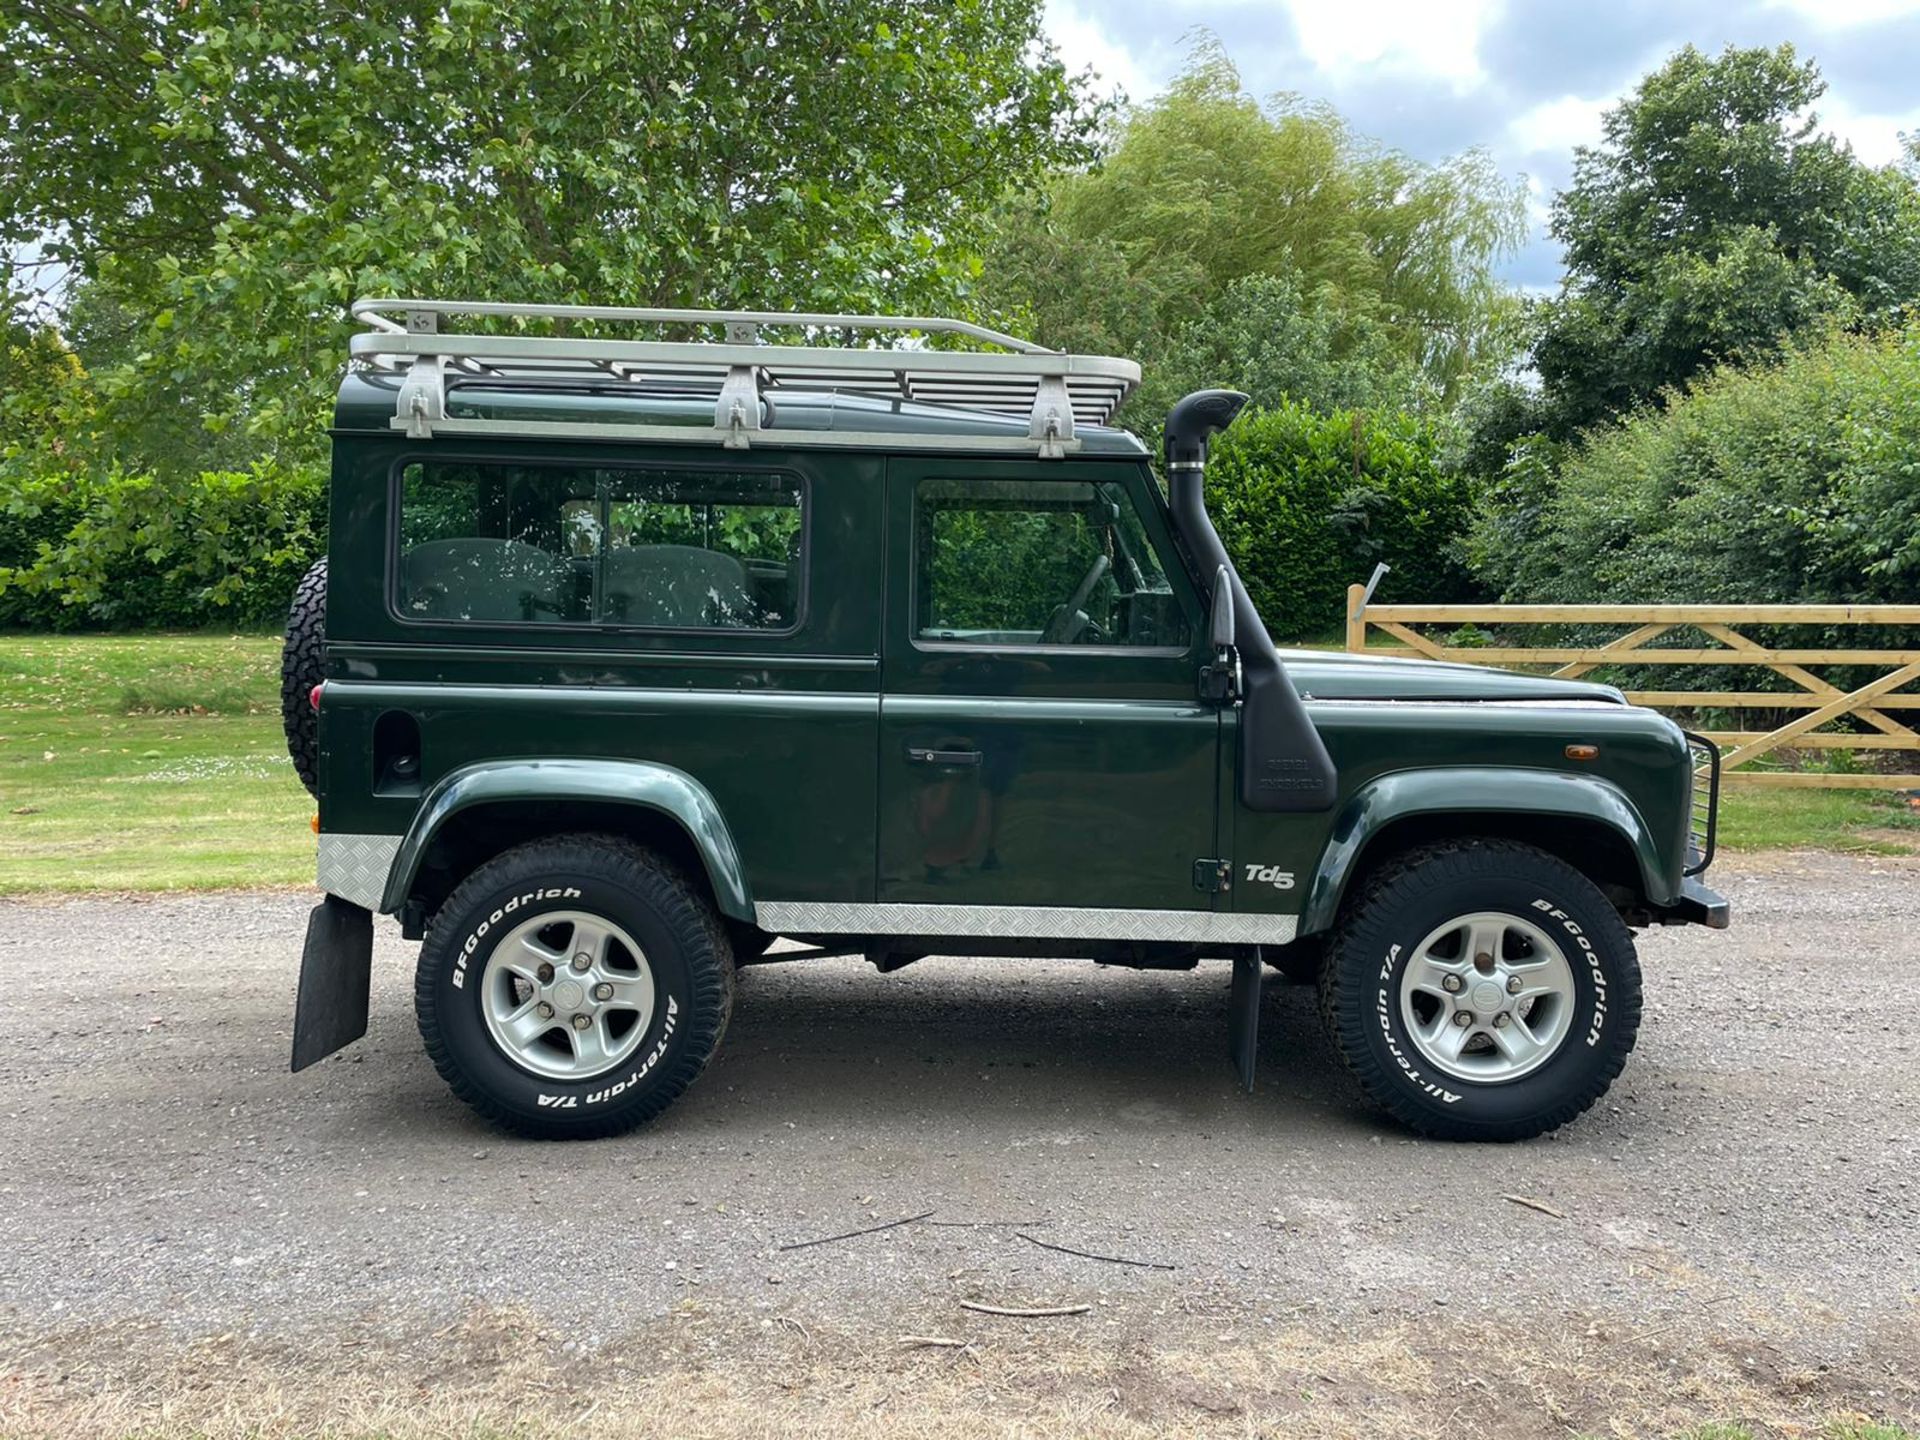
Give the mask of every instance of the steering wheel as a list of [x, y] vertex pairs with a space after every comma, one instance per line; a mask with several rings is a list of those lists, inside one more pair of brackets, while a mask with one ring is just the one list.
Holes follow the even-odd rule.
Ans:
[[1097, 557], [1067, 601], [1054, 612], [1041, 636], [1042, 644], [1072, 644], [1092, 623], [1083, 608], [1095, 587], [1111, 568], [1109, 556], [1102, 554]]

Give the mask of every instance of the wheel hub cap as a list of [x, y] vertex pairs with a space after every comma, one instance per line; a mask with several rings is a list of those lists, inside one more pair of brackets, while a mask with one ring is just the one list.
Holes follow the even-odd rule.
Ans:
[[1488, 1083], [1516, 1080], [1542, 1066], [1556, 1053], [1570, 1033], [1576, 998], [1573, 970], [1555, 939], [1529, 919], [1497, 912], [1478, 912], [1453, 918], [1432, 931], [1414, 950], [1400, 976], [1400, 1016], [1416, 1051], [1427, 1065], [1453, 1078]]
[[655, 985], [645, 953], [625, 930], [602, 917], [578, 910], [535, 915], [505, 935], [490, 955], [481, 977], [482, 1012], [490, 1038], [513, 1064], [545, 1078], [576, 1082], [592, 1079], [623, 1064], [638, 1050], [650, 1027], [655, 1007]]

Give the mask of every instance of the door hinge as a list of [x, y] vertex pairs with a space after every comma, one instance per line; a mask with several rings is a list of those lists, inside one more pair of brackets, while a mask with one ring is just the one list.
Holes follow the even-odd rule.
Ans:
[[1196, 859], [1193, 868], [1194, 888], [1205, 893], [1220, 893], [1230, 890], [1232, 881], [1231, 862], [1224, 859]]
[[1226, 646], [1217, 651], [1213, 659], [1199, 669], [1197, 689], [1200, 698], [1210, 703], [1226, 703], [1240, 698], [1243, 687], [1241, 661], [1236, 647]]

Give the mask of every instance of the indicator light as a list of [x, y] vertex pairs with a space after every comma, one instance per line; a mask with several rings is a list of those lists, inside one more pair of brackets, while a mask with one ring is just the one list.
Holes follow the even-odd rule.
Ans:
[[1564, 753], [1568, 759], [1578, 761], [1590, 761], [1596, 759], [1599, 753], [1598, 745], [1588, 744], [1571, 744], [1566, 747]]

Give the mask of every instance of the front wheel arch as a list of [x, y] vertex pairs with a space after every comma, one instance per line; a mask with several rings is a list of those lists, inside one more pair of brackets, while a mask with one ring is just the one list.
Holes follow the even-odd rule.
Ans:
[[[1439, 782], [1458, 789], [1457, 773], [1439, 771], [1385, 777], [1362, 790], [1342, 809], [1310, 883], [1298, 930], [1302, 936], [1331, 933], [1347, 901], [1383, 866], [1423, 846], [1476, 839], [1504, 841], [1529, 846], [1565, 861], [1603, 891], [1619, 910], [1669, 903], [1661, 854], [1642, 818], [1623, 793], [1601, 782], [1550, 775], [1509, 777], [1510, 785], [1527, 786], [1537, 779], [1558, 783], [1550, 793], [1557, 805], [1539, 804], [1505, 808], [1449, 803], [1446, 796], [1426, 793]], [[1517, 801], [1535, 798], [1516, 793]]]

